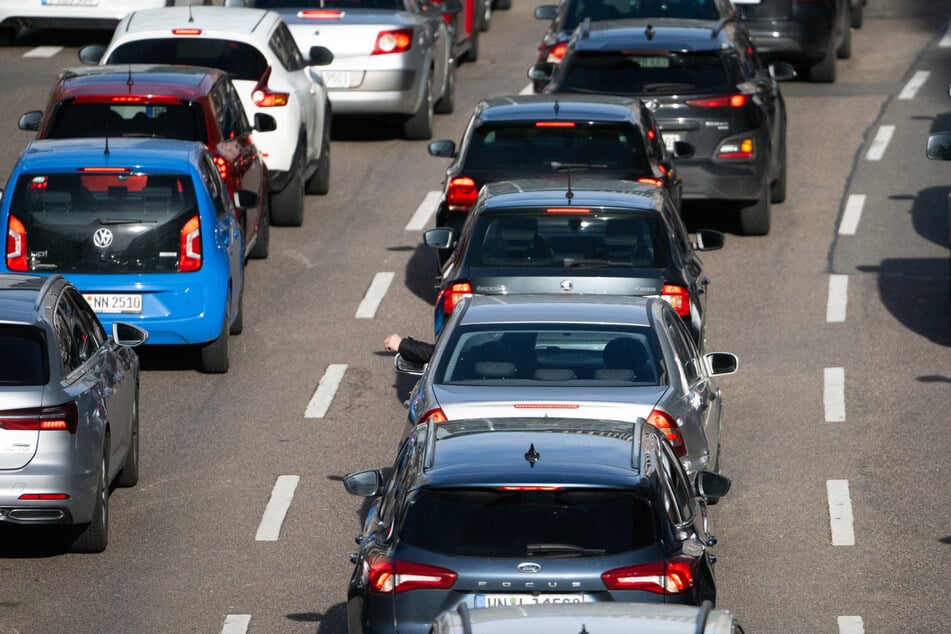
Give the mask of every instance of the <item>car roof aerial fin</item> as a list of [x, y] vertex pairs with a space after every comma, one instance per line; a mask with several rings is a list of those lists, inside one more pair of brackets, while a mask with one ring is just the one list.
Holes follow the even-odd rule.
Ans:
[[534, 468], [535, 463], [540, 459], [540, 454], [535, 448], [532, 442], [528, 451], [524, 455], [527, 462], [529, 462], [531, 468]]

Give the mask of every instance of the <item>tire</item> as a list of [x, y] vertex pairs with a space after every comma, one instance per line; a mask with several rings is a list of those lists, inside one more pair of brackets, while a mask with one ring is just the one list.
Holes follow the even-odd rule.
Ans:
[[302, 226], [304, 218], [304, 186], [302, 174], [303, 168], [303, 147], [299, 146], [292, 169], [293, 173], [289, 181], [281, 191], [272, 193], [270, 197], [271, 223], [278, 226]]
[[850, 23], [851, 27], [857, 29], [862, 27], [863, 21], [863, 0], [859, 0], [850, 8]]
[[455, 91], [455, 81], [456, 67], [454, 62], [450, 62], [447, 72], [446, 85], [443, 93], [434, 106], [434, 112], [438, 114], [450, 114], [454, 111]]
[[108, 432], [104, 439], [102, 455], [100, 461], [96, 497], [92, 521], [82, 527], [71, 544], [70, 551], [77, 553], [99, 553], [105, 551], [108, 541], [109, 490], [108, 467], [108, 461], [110, 446]]
[[836, 57], [839, 59], [847, 59], [851, 57], [851, 43], [852, 41], [851, 28], [847, 25], [839, 46], [836, 50]]
[[306, 194], [326, 195], [329, 191], [330, 183], [331, 153], [331, 126], [330, 107], [328, 103], [325, 109], [326, 116], [323, 128], [320, 157], [316, 171], [306, 183]]
[[489, 31], [491, 24], [491, 2], [487, 3], [483, 0], [481, 0], [483, 3], [483, 8], [479, 22], [479, 32], [485, 32]]
[[116, 481], [116, 486], [126, 488], [135, 486], [138, 482], [139, 478], [139, 423], [138, 402], [139, 398], [137, 392], [133, 402], [132, 435], [130, 441], [130, 446], [122, 469], [117, 476]]
[[252, 259], [265, 259], [269, 256], [270, 220], [270, 208], [269, 199], [266, 195], [263, 202], [261, 217], [261, 223], [258, 230], [257, 239], [255, 243], [247, 256]]
[[771, 184], [770, 189], [770, 203], [781, 203], [785, 201], [787, 193], [787, 156], [785, 140], [783, 138], [780, 153], [778, 174]]
[[215, 374], [227, 373], [229, 366], [229, 326], [226, 314], [219, 336], [214, 340], [200, 346], [199, 353], [199, 371], [204, 373]]
[[229, 335], [240, 335], [243, 331], [243, 289], [239, 297], [237, 314], [235, 319], [229, 327]]
[[512, 6], [512, 0], [497, 0], [493, 4], [495, 9], [500, 10], [510, 10]]
[[[721, 455], [721, 447], [718, 443], [717, 454], [717, 458], [714, 467], [713, 471], [718, 474], [721, 473], [720, 459]], [[715, 505], [719, 502], [720, 498], [718, 497], [708, 497], [706, 500], [707, 505]]]
[[470, 38], [470, 46], [463, 58], [466, 62], [474, 62], [478, 61], [479, 53], [479, 33], [477, 29], [472, 34]]
[[404, 122], [403, 133], [404, 138], [410, 140], [424, 140], [432, 138], [433, 130], [434, 106], [432, 96], [432, 76], [431, 72], [427, 78], [427, 83], [425, 89], [424, 99], [418, 111], [412, 115]]
[[769, 233], [771, 208], [770, 199], [770, 187], [768, 175], [764, 175], [758, 200], [751, 205], [743, 207], [739, 210], [739, 230], [742, 235], [765, 235]]
[[836, 60], [835, 51], [830, 47], [825, 57], [808, 68], [808, 75], [811, 82], [818, 83], [833, 83], [836, 78]]

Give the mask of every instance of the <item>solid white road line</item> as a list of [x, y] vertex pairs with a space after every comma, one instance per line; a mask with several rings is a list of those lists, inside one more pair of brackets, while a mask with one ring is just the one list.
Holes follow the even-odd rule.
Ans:
[[420, 231], [424, 229], [435, 212], [441, 193], [440, 191], [429, 191], [426, 195], [415, 211], [411, 219], [404, 229], [407, 231]]
[[849, 485], [848, 480], [827, 480], [828, 505], [829, 509], [832, 545], [837, 546], [855, 546], [852, 506], [849, 493]]
[[49, 58], [57, 54], [64, 49], [60, 46], [39, 46], [30, 50], [23, 54], [23, 57], [32, 57]]
[[867, 152], [866, 159], [872, 161], [878, 161], [882, 159], [890, 141], [895, 131], [895, 125], [882, 125], [877, 132]]
[[256, 541], [278, 541], [282, 524], [293, 499], [294, 493], [299, 482], [300, 477], [296, 475], [283, 475], [278, 477], [272, 492], [256, 534]]
[[930, 75], [930, 71], [917, 71], [906, 84], [898, 96], [898, 100], [910, 100], [914, 98], [919, 90], [926, 82]]
[[949, 25], [948, 29], [945, 34], [939, 42], [938, 46], [943, 48], [947, 48], [951, 47], [951, 25]]
[[344, 375], [347, 368], [347, 364], [329, 364], [315, 392], [305, 410], [304, 418], [323, 418], [328, 410], [337, 389]]
[[372, 319], [394, 278], [394, 272], [380, 272], [375, 275], [369, 287], [356, 312], [355, 317], [359, 318]]
[[839, 634], [865, 634], [863, 619], [859, 616], [839, 616], [837, 620]]
[[824, 369], [824, 402], [825, 418], [826, 422], [841, 422], [845, 420], [844, 384], [845, 386], [844, 368], [838, 367]]
[[221, 634], [244, 634], [247, 632], [251, 619], [251, 615], [243, 615], [231, 614], [226, 616], [224, 624], [221, 630]]
[[850, 194], [847, 200], [839, 228], [839, 234], [844, 235], [855, 235], [866, 199], [866, 194]]
[[534, 94], [534, 87], [532, 83], [530, 83], [518, 92], [519, 95], [529, 95]]
[[848, 279], [848, 275], [834, 274], [830, 275], [829, 282], [826, 318], [828, 322], [844, 322], [846, 318], [847, 299]]

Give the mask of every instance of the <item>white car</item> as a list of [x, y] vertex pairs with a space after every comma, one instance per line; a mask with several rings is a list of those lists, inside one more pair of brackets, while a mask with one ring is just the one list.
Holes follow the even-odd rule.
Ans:
[[303, 222], [304, 192], [324, 195], [329, 189], [331, 107], [324, 81], [309, 65], [321, 66], [332, 62], [333, 54], [325, 47], [312, 47], [307, 58], [300, 51], [286, 24], [276, 12], [247, 8], [237, 9], [218, 6], [172, 7], [132, 12], [121, 19], [108, 46], [88, 45], [79, 50], [80, 59], [87, 64], [145, 63], [197, 65], [220, 68], [230, 73], [249, 120], [258, 112], [272, 115], [278, 124], [274, 131], [256, 130], [253, 137], [268, 169], [272, 225], [298, 225]]

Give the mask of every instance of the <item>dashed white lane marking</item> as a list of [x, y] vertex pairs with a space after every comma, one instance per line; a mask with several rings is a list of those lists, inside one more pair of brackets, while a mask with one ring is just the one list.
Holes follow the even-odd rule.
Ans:
[[844, 389], [845, 383], [844, 368], [838, 367], [824, 369], [824, 399], [825, 422], [841, 422], [845, 421], [845, 412]]
[[849, 493], [849, 480], [827, 480], [827, 489], [832, 545], [837, 546], [855, 546], [852, 505]]
[[279, 537], [281, 528], [291, 503], [300, 478], [296, 475], [281, 475], [277, 479], [256, 534], [256, 541], [277, 541]]
[[846, 318], [848, 282], [848, 275], [835, 274], [830, 276], [829, 281], [826, 322], [844, 322]]
[[530, 83], [518, 92], [519, 95], [527, 95], [534, 94], [534, 87], [532, 83]]
[[951, 25], [949, 25], [948, 29], [945, 34], [939, 42], [938, 46], [943, 48], [947, 48], [951, 47]]
[[372, 319], [375, 315], [377, 309], [385, 296], [388, 289], [394, 278], [394, 272], [379, 272], [374, 277], [365, 295], [357, 309], [355, 316], [357, 318]]
[[878, 161], [882, 159], [890, 141], [895, 131], [895, 125], [882, 125], [878, 130], [866, 154], [866, 159], [872, 161]]
[[39, 46], [30, 50], [23, 54], [23, 57], [32, 57], [49, 58], [54, 56], [64, 49], [60, 46]]
[[404, 229], [407, 231], [420, 231], [424, 229], [435, 212], [441, 193], [440, 191], [429, 191], [426, 195], [415, 211], [411, 219]]
[[924, 70], [916, 72], [903, 88], [898, 97], [899, 100], [910, 100], [914, 98], [920, 89], [926, 82], [930, 75], [930, 71], [922, 71]]
[[859, 616], [839, 616], [837, 620], [839, 634], [865, 634], [863, 619]]
[[323, 418], [325, 415], [341, 382], [347, 368], [347, 364], [329, 364], [315, 392], [305, 410], [304, 418]]
[[866, 194], [850, 194], [847, 200], [839, 228], [839, 234], [844, 235], [855, 235], [866, 199]]
[[247, 632], [251, 619], [251, 615], [241, 614], [230, 614], [226, 616], [223, 626], [221, 630], [221, 634], [244, 634]]

